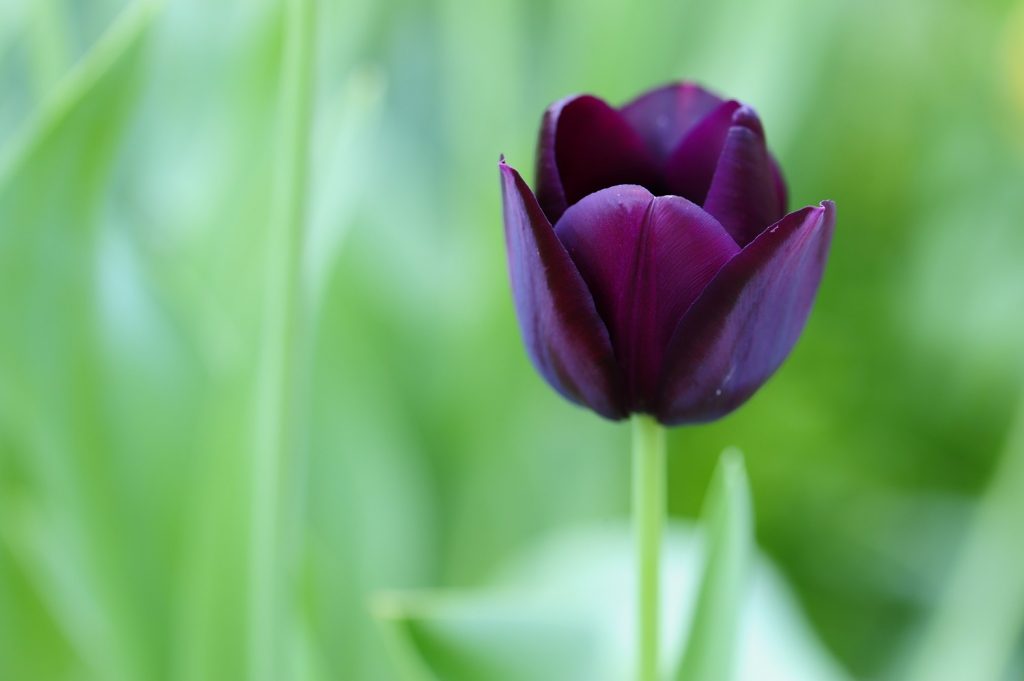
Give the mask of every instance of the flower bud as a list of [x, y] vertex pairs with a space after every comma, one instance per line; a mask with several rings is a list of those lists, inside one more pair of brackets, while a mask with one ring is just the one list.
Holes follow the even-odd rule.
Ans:
[[752, 107], [721, 98], [693, 84], [683, 83], [655, 89], [617, 110], [594, 96], [576, 96], [554, 103], [543, 116], [537, 154], [536, 195], [504, 158], [500, 163], [509, 269], [516, 311], [528, 354], [541, 375], [563, 396], [612, 420], [637, 412], [650, 413], [665, 425], [710, 421], [731, 412], [751, 396], [781, 365], [805, 326], [822, 274], [834, 226], [834, 204], [828, 201], [787, 214], [787, 192], [778, 164], [768, 151], [761, 122]]

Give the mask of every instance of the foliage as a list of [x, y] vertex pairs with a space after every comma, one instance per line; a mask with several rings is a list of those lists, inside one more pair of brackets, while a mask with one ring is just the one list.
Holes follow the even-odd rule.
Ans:
[[[788, 177], [795, 205], [832, 197], [839, 207], [836, 235], [820, 298], [803, 338], [778, 375], [739, 413], [713, 426], [678, 430], [670, 440], [672, 514], [695, 517], [719, 453], [729, 445], [744, 450], [755, 504], [757, 541], [797, 592], [785, 612], [806, 611], [814, 634], [855, 677], [903, 679], [937, 650], [1001, 680], [1020, 673], [1021, 569], [989, 574], [977, 566], [1020, 564], [1004, 530], [1022, 511], [1010, 430], [1019, 410], [1024, 348], [1024, 197], [1021, 193], [1021, 5], [1009, 0], [824, 3], [808, 0], [645, 2], [518, 0], [319, 0], [315, 24], [315, 81], [298, 314], [295, 433], [283, 504], [275, 507], [285, 556], [279, 655], [292, 679], [398, 679], [367, 600], [380, 589], [473, 589], [499, 580], [509, 561], [558, 528], [606, 524], [627, 514], [627, 432], [563, 403], [530, 371], [515, 328], [504, 266], [496, 165], [499, 152], [528, 169], [539, 114], [549, 102], [575, 91], [593, 91], [616, 103], [667, 79], [692, 78], [757, 105]], [[0, 679], [235, 679], [249, 675], [253, 512], [268, 500], [253, 494], [255, 417], [271, 219], [278, 189], [287, 8], [280, 2], [0, 0]], [[988, 603], [983, 647], [966, 609], [971, 603]]]

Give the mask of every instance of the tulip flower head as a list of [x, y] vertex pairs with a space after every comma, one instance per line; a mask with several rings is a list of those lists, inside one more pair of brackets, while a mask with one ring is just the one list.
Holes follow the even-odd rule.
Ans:
[[788, 213], [786, 187], [778, 165], [767, 149], [762, 124], [753, 109], [734, 100], [725, 100], [693, 84], [683, 83], [652, 90], [617, 110], [595, 96], [574, 96], [552, 104], [543, 116], [537, 153], [535, 193], [503, 158], [500, 163], [509, 269], [517, 316], [529, 356], [546, 381], [564, 397], [612, 420], [647, 412], [666, 425], [711, 421], [731, 412], [749, 398], [780, 366], [802, 332], [821, 279], [835, 221], [834, 204], [829, 201]]

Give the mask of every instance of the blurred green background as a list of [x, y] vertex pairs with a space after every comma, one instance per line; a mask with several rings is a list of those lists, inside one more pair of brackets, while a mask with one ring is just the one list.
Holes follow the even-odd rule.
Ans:
[[[826, 277], [805, 335], [779, 374], [743, 409], [714, 425], [670, 433], [671, 513], [695, 516], [719, 452], [734, 444], [747, 454], [761, 546], [787, 575], [823, 644], [856, 678], [993, 681], [1024, 678], [1024, 424], [1024, 231], [1024, 4], [1007, 0], [704, 0], [629, 2], [594, 0], [320, 0], [303, 43], [315, 61], [310, 111], [285, 3], [271, 1], [0, 0], [0, 680], [398, 679], [366, 603], [377, 588], [477, 587], [524, 547], [559, 528], [616, 520], [628, 513], [629, 431], [562, 402], [531, 369], [520, 342], [506, 279], [496, 163], [501, 151], [530, 178], [537, 123], [547, 103], [586, 90], [620, 104], [648, 87], [686, 77], [755, 105], [788, 177], [794, 207], [834, 198], [839, 222]], [[287, 669], [253, 674], [261, 640], [278, 647]], [[298, 226], [307, 234], [298, 251], [288, 234]]]

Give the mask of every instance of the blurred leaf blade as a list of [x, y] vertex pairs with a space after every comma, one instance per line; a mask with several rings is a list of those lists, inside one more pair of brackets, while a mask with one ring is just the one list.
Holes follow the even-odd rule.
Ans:
[[505, 594], [484, 594], [480, 599], [439, 594], [380, 595], [375, 604], [375, 612], [394, 640], [393, 650], [400, 655], [396, 662], [410, 681], [478, 681], [483, 678], [498, 681], [582, 681], [595, 678], [594, 650], [595, 640], [584, 621], [540, 603], [525, 593], [521, 599]]
[[[546, 681], [621, 681], [632, 672], [633, 541], [628, 524], [564, 530], [517, 556], [485, 587], [469, 591], [386, 592], [373, 599], [372, 609], [390, 642], [401, 681], [478, 681], [483, 678]], [[750, 559], [751, 587], [740, 614], [742, 626], [736, 628], [733, 655], [744, 662], [737, 669], [744, 681], [850, 681], [813, 633], [785, 580], [767, 558]], [[678, 643], [698, 603], [703, 581], [700, 569], [705, 559], [701, 534], [691, 526], [672, 522], [665, 533], [663, 610], [668, 634]], [[551, 664], [546, 668], [530, 658], [546, 658]], [[679, 652], [681, 645], [666, 645], [668, 653]], [[723, 668], [708, 665], [704, 669], [712, 673]]]
[[[0, 186], [14, 181], [12, 175], [25, 172], [24, 164], [40, 163], [38, 157], [45, 154], [48, 147], [59, 146], [70, 154], [92, 149], [99, 150], [96, 146], [80, 146], [58, 138], [62, 131], [77, 125], [86, 117], [91, 117], [87, 123], [94, 126], [93, 130], [117, 130], [124, 114], [102, 121], [96, 118], [98, 90], [114, 86], [113, 92], [123, 91], [124, 95], [102, 103], [108, 114], [116, 114], [125, 104], [124, 97], [133, 95], [138, 82], [124, 70], [138, 67], [142, 42], [160, 7], [160, 0], [135, 0], [121, 15], [90, 53], [67, 74], [44, 103], [42, 110], [11, 144], [11, 150], [0, 162]], [[88, 195], [103, 196], [94, 186], [86, 184], [80, 191]], [[110, 161], [108, 156], [96, 152], [96, 162]], [[110, 153], [113, 149], [112, 140], [105, 140]]]
[[285, 39], [281, 56], [278, 101], [279, 127], [275, 130], [274, 193], [267, 228], [262, 315], [253, 409], [248, 622], [248, 679], [274, 681], [299, 657], [291, 636], [297, 615], [291, 607], [299, 554], [304, 544], [304, 518], [297, 501], [305, 466], [301, 459], [304, 443], [299, 436], [299, 410], [309, 404], [300, 388], [301, 354], [306, 338], [303, 310], [302, 259], [307, 230], [313, 115], [316, 97], [315, 2], [311, 0], [281, 0]]
[[[108, 453], [109, 422], [103, 406], [103, 375], [96, 282], [97, 235], [112, 167], [135, 105], [148, 32], [157, 3], [144, 1], [129, 6], [88, 54], [63, 79], [0, 164], [0, 266], [6, 282], [0, 290], [0, 306], [19, 315], [7, 315], [0, 327], [0, 405], [5, 411], [0, 436], [17, 444], [2, 455], [23, 471], [38, 498], [34, 501], [0, 493], [0, 513], [8, 518], [2, 537], [66, 638], [85, 666], [107, 679], [126, 680], [150, 674], [152, 642], [143, 638], [138, 627], [140, 613], [123, 584], [131, 571], [130, 552], [118, 539], [120, 511]], [[10, 655], [0, 655], [0, 676], [19, 677], [16, 666], [4, 674], [4, 664], [18, 664]]]
[[1020, 521], [1024, 513], [1024, 407], [1024, 398], [1018, 408], [1018, 415], [1008, 434], [1005, 449], [969, 526], [936, 609], [926, 621], [921, 640], [914, 651], [906, 677], [912, 681], [954, 681], [968, 677], [975, 681], [1001, 681], [1008, 678], [1024, 626], [1024, 544], [1020, 539]]
[[741, 451], [730, 449], [722, 454], [707, 496], [701, 518], [701, 526], [706, 540], [706, 555], [698, 598], [685, 651], [675, 678], [679, 681], [715, 681], [732, 679], [735, 672], [736, 645], [753, 554], [753, 513], [748, 480]]

